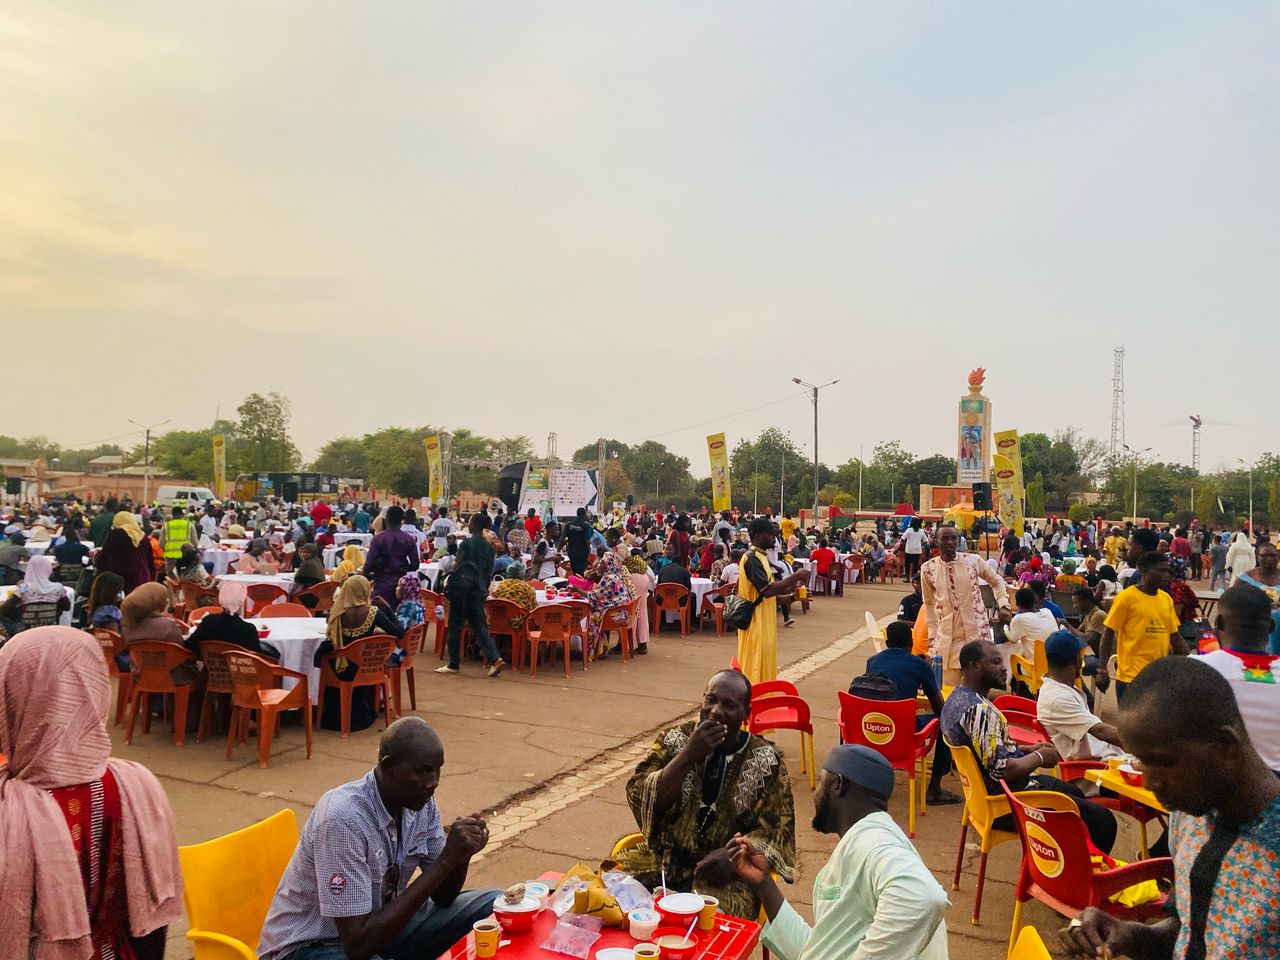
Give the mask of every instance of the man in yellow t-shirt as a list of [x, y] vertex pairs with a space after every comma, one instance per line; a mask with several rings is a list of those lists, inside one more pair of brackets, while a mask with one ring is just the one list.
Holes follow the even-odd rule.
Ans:
[[792, 518], [790, 514], [786, 513], [779, 524], [782, 540], [781, 546], [785, 549], [788, 542], [797, 529], [797, 523]]
[[1098, 688], [1105, 691], [1111, 680], [1106, 667], [1113, 652], [1117, 653], [1116, 691], [1118, 700], [1123, 698], [1125, 688], [1147, 664], [1173, 653], [1185, 656], [1190, 651], [1178, 631], [1179, 623], [1168, 588], [1171, 584], [1171, 571], [1165, 555], [1152, 552], [1143, 554], [1137, 562], [1139, 582], [1123, 590], [1114, 598], [1104, 623], [1097, 680]]

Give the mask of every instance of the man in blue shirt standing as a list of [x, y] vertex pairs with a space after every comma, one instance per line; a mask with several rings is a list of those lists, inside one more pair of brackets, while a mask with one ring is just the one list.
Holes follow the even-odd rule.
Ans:
[[[928, 698], [934, 716], [940, 716], [944, 703], [940, 688], [932, 669], [923, 657], [912, 654], [912, 624], [904, 620], [897, 620], [886, 627], [886, 649], [867, 660], [867, 674], [879, 674], [891, 680], [897, 689], [899, 699], [913, 699], [921, 692]], [[932, 805], [956, 804], [962, 802], [963, 798], [941, 787], [941, 779], [952, 767], [950, 752], [939, 735], [925, 801]], [[922, 729], [933, 717], [926, 715], [916, 717], [916, 730]]]

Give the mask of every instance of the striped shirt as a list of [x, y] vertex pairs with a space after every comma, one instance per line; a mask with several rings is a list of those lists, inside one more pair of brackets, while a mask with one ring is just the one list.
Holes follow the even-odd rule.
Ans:
[[324, 793], [304, 827], [298, 845], [282, 878], [264, 924], [258, 949], [262, 960], [281, 960], [300, 947], [312, 943], [338, 941], [335, 918], [370, 915], [403, 891], [417, 868], [424, 869], [439, 858], [445, 846], [445, 835], [434, 797], [419, 811], [403, 810], [401, 831], [381, 800], [373, 770], [367, 776]]

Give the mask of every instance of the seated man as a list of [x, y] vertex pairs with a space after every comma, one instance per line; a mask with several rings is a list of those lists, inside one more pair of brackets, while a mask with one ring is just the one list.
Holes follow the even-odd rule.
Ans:
[[771, 743], [742, 729], [750, 711], [751, 683], [742, 673], [726, 669], [713, 675], [706, 687], [698, 719], [669, 729], [659, 737], [627, 784], [627, 798], [645, 842], [618, 855], [622, 867], [651, 889], [660, 884], [660, 869], [665, 866], [667, 886], [673, 890], [693, 890], [718, 897], [722, 911], [747, 919], [756, 920], [760, 907], [759, 894], [737, 876], [728, 846], [737, 834], [744, 835], [766, 858], [770, 869], [792, 883], [796, 864], [793, 797], [785, 763]]
[[1199, 658], [1225, 677], [1232, 689], [1251, 743], [1268, 767], [1280, 775], [1280, 658], [1272, 654], [1269, 647], [1269, 633], [1273, 624], [1270, 598], [1263, 591], [1246, 583], [1240, 583], [1223, 591], [1215, 610], [1215, 624], [1221, 648]]
[[914, 592], [902, 598], [897, 613], [897, 619], [914, 624], [923, 604], [922, 593], [922, 586], [918, 571], [913, 577], [911, 583]]
[[1171, 812], [1168, 834], [1176, 879], [1164, 919], [1152, 924], [1120, 920], [1096, 908], [1087, 908], [1065, 931], [1063, 939], [1070, 956], [1094, 958], [1105, 955], [1168, 960], [1192, 957], [1260, 959], [1277, 956], [1277, 912], [1274, 905], [1280, 892], [1280, 782], [1254, 748], [1228, 682], [1200, 657], [1165, 657], [1146, 666], [1133, 681], [1121, 706], [1118, 727], [1126, 745], [1142, 763], [1148, 787]]
[[1124, 756], [1123, 746], [1115, 727], [1102, 721], [1091, 712], [1084, 693], [1074, 685], [1081, 672], [1081, 641], [1068, 631], [1060, 630], [1050, 635], [1045, 642], [1045, 651], [1048, 668], [1037, 699], [1037, 718], [1050, 737], [1061, 758], [1069, 760], [1103, 759], [1109, 756]]
[[1045, 639], [1057, 629], [1058, 624], [1053, 614], [1045, 609], [1037, 609], [1037, 596], [1029, 587], [1022, 587], [1015, 592], [1016, 613], [1004, 631], [1005, 643], [999, 644], [1006, 671], [1010, 665], [1010, 656], [1014, 654], [1034, 662], [1034, 643]]
[[310, 816], [279, 885], [261, 933], [259, 955], [265, 960], [332, 960], [381, 956], [389, 958], [438, 957], [469, 932], [473, 923], [490, 915], [498, 889], [462, 891], [471, 858], [485, 847], [488, 837], [485, 821], [477, 816], [454, 819], [446, 837], [433, 795], [439, 783], [445, 750], [436, 732], [421, 718], [406, 717], [390, 725], [381, 737], [377, 765], [368, 775], [324, 793]]
[[817, 546], [809, 553], [809, 558], [815, 567], [818, 577], [832, 579], [837, 590], [842, 594], [843, 576], [843, 566], [837, 563], [836, 555], [824, 538], [817, 541]]
[[[940, 689], [932, 669], [925, 659], [912, 653], [913, 639], [912, 625], [898, 619], [885, 627], [886, 649], [874, 655], [867, 661], [866, 673], [887, 676], [898, 690], [899, 699], [913, 699], [921, 692], [928, 698], [934, 716], [940, 716], [944, 705]], [[941, 785], [942, 778], [951, 768], [950, 751], [939, 736], [930, 778], [926, 793], [926, 802], [935, 805], [960, 803], [963, 798], [943, 789]], [[922, 729], [933, 717], [923, 714], [916, 717], [916, 730]]]
[[665, 552], [665, 561], [657, 571], [657, 584], [674, 583], [684, 586], [688, 590], [692, 590], [691, 575], [687, 567], [683, 565], [680, 559], [679, 542], [674, 537], [667, 541]]
[[[1077, 786], [1037, 771], [1056, 766], [1060, 758], [1052, 743], [1039, 744], [1025, 752], [1010, 738], [1007, 720], [986, 696], [991, 688], [1004, 686], [1007, 678], [998, 646], [986, 640], [974, 640], [965, 644], [959, 653], [961, 682], [947, 699], [942, 712], [942, 734], [953, 746], [970, 748], [984, 774], [987, 793], [1001, 794], [1000, 780], [1006, 781], [1012, 791], [1047, 790], [1068, 794], [1076, 804], [1093, 843], [1103, 852], [1109, 853], [1115, 841], [1117, 829], [1115, 818], [1106, 808], [1088, 801]], [[997, 829], [1014, 830], [1013, 816], [1009, 814], [994, 821]]]
[[782, 960], [830, 958], [891, 957], [900, 960], [933, 960], [947, 955], [944, 914], [949, 900], [913, 845], [886, 811], [894, 785], [894, 773], [887, 760], [866, 746], [844, 744], [833, 749], [822, 767], [814, 799], [814, 829], [840, 838], [828, 862], [815, 877], [811, 927], [786, 900], [770, 875], [770, 861], [746, 837], [734, 837], [731, 849], [737, 873], [758, 892], [769, 920], [762, 930], [762, 944]]

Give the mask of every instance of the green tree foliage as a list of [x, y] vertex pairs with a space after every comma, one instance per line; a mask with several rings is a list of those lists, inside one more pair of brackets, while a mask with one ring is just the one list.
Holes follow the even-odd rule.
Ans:
[[[585, 445], [574, 451], [572, 457], [572, 462], [586, 464], [596, 464], [599, 459], [599, 440]], [[630, 451], [630, 446], [624, 442], [611, 438], [605, 438], [605, 459], [624, 458]]]
[[1089, 504], [1078, 502], [1070, 505], [1067, 512], [1068, 518], [1074, 523], [1083, 523], [1087, 522], [1093, 518], [1094, 514], [1093, 509]]
[[312, 469], [319, 472], [350, 478], [365, 478], [368, 470], [364, 441], [360, 438], [344, 436], [328, 442], [324, 445], [312, 465]]
[[288, 399], [280, 393], [272, 392], [266, 395], [251, 392], [237, 409], [239, 419], [235, 433], [236, 454], [242, 471], [250, 472], [295, 470], [300, 464], [299, 453], [290, 436], [289, 427], [291, 413]]
[[[237, 423], [219, 420], [212, 427], [202, 430], [173, 430], [152, 440], [152, 453], [157, 469], [169, 475], [211, 485], [213, 480], [212, 437], [219, 432], [226, 437], [226, 475], [229, 482], [233, 482], [238, 474], [252, 468], [243, 467], [242, 452], [236, 440]], [[142, 461], [142, 449], [140, 445], [135, 451], [137, 463]]]
[[692, 495], [694, 483], [688, 458], [676, 454], [660, 442], [648, 440], [630, 449], [619, 460], [628, 477], [633, 481], [637, 497], [652, 500], [656, 486], [658, 502], [670, 497], [669, 502], [678, 502], [678, 497]]
[[1037, 472], [1032, 481], [1026, 484], [1026, 497], [1027, 511], [1030, 516], [1039, 518], [1046, 516], [1046, 498], [1045, 483], [1042, 473]]

